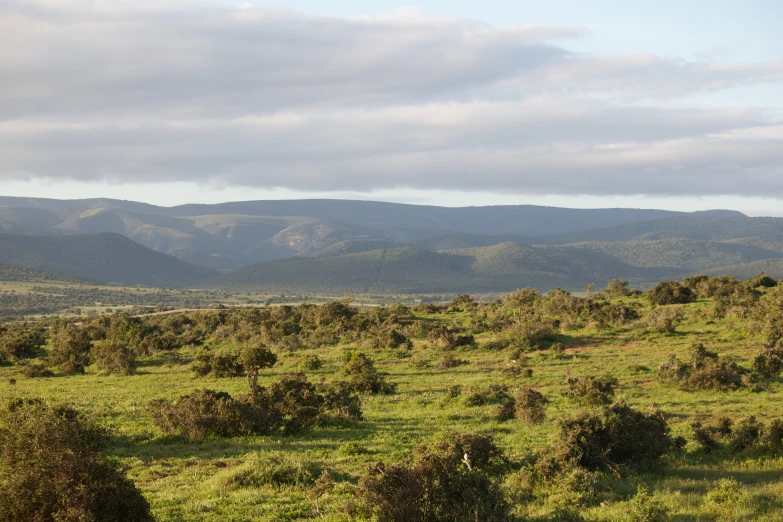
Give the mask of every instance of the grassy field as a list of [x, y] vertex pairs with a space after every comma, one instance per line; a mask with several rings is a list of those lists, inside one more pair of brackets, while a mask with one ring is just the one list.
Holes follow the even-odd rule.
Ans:
[[[632, 495], [641, 486], [670, 510], [672, 520], [693, 521], [742, 520], [783, 521], [783, 458], [768, 456], [727, 457], [703, 452], [692, 439], [692, 422], [708, 422], [722, 417], [771, 419], [783, 417], [783, 382], [775, 378], [760, 387], [729, 391], [684, 391], [657, 377], [656, 369], [672, 352], [687, 360], [695, 342], [749, 367], [761, 341], [748, 331], [746, 319], [713, 319], [709, 299], [682, 306], [686, 317], [673, 334], [652, 333], [638, 324], [598, 330], [583, 327], [559, 333], [565, 351], [541, 350], [528, 353], [531, 377], [508, 377], [502, 372], [512, 364], [508, 350], [491, 351], [477, 347], [457, 349], [454, 354], [468, 363], [445, 370], [436, 369], [445, 352], [422, 340], [414, 341], [412, 349], [387, 349], [369, 353], [389, 381], [398, 385], [395, 395], [362, 396], [364, 420], [342, 426], [327, 427], [292, 436], [253, 436], [234, 438], [212, 438], [196, 442], [163, 433], [153, 424], [148, 405], [155, 398], [171, 399], [203, 387], [237, 395], [247, 390], [246, 379], [196, 378], [188, 366], [196, 352], [191, 347], [140, 359], [135, 376], [104, 375], [89, 367], [86, 375], [25, 379], [15, 367], [0, 367], [0, 401], [15, 397], [43, 397], [53, 402], [66, 403], [93, 415], [115, 435], [109, 452], [120, 461], [151, 504], [158, 521], [349, 520], [342, 505], [353, 498], [358, 478], [378, 461], [391, 462], [410, 458], [412, 447], [443, 432], [489, 433], [514, 462], [549, 444], [556, 435], [557, 421], [585, 409], [565, 397], [565, 377], [610, 373], [621, 381], [618, 396], [639, 410], [657, 406], [665, 412], [673, 434], [688, 438], [687, 446], [656, 473], [626, 474], [616, 480], [614, 498], [595, 505], [583, 505], [578, 509], [587, 521], [627, 520]], [[529, 385], [549, 397], [546, 421], [538, 425], [496, 420], [496, 405], [468, 407], [461, 397], [449, 398], [449, 386], [467, 387], [501, 382], [514, 389]], [[312, 382], [340, 380], [344, 344], [280, 352], [278, 365], [261, 373], [260, 384], [268, 384], [285, 374], [300, 371], [305, 357], [316, 353], [324, 362], [322, 369], [306, 372]], [[250, 462], [292, 459], [303, 468], [302, 484], [235, 489], [230, 478]], [[567, 491], [555, 491], [547, 498], [516, 505], [513, 512], [523, 520], [551, 520], [557, 509], [577, 505]], [[322, 470], [328, 470], [339, 484], [321, 499], [316, 513], [309, 486]], [[469, 312], [451, 312], [430, 317], [420, 312], [419, 318], [455, 325], [469, 325]], [[499, 335], [485, 332], [477, 336], [479, 346]]]

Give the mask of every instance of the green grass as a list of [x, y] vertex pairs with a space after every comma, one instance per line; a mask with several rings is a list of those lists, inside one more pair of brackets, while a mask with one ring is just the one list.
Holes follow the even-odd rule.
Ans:
[[[761, 419], [783, 417], [783, 382], [774, 379], [760, 392], [683, 391], [657, 379], [655, 369], [672, 352], [685, 359], [694, 343], [701, 342], [724, 357], [736, 357], [746, 368], [756, 353], [759, 340], [748, 334], [744, 320], [711, 320], [711, 303], [702, 301], [687, 306], [686, 319], [674, 335], [649, 334], [639, 325], [599, 331], [584, 329], [563, 332], [564, 355], [545, 351], [529, 353], [532, 378], [505, 378], [500, 372], [510, 364], [508, 351], [461, 350], [456, 354], [470, 363], [447, 370], [434, 369], [444, 352], [417, 340], [407, 358], [399, 358], [400, 350], [384, 350], [370, 354], [399, 390], [392, 396], [363, 396], [364, 421], [345, 426], [320, 428], [297, 436], [258, 436], [190, 442], [182, 438], [164, 435], [152, 422], [147, 406], [154, 398], [173, 398], [203, 387], [239, 394], [246, 390], [246, 379], [194, 378], [188, 367], [193, 352], [187, 350], [142, 359], [137, 375], [127, 377], [105, 376], [89, 370], [87, 375], [25, 380], [14, 367], [0, 368], [0, 401], [13, 397], [43, 397], [54, 402], [67, 403], [92, 414], [115, 433], [110, 453], [119, 460], [150, 502], [159, 521], [349, 520], [342, 510], [343, 502], [351, 499], [357, 479], [375, 462], [406, 459], [415, 445], [442, 431], [489, 432], [514, 461], [548, 444], [555, 433], [557, 420], [577, 413], [581, 408], [565, 397], [564, 376], [611, 373], [621, 381], [619, 396], [638, 409], [655, 406], [667, 412], [673, 434], [690, 437], [690, 423], [726, 416], [740, 418], [755, 415]], [[783, 521], [783, 458], [725, 460], [701, 453], [691, 441], [682, 456], [672, 459], [661, 472], [622, 477], [630, 493], [640, 483], [676, 515], [674, 520], [693, 521], [736, 520]], [[225, 486], [243, 465], [281, 453], [330, 471], [340, 484], [318, 502], [323, 518], [313, 512], [307, 485], [264, 486], [239, 489]], [[536, 426], [495, 420], [495, 406], [466, 407], [460, 398], [447, 399], [446, 388], [458, 384], [464, 387], [499, 382], [515, 387], [532, 385], [550, 399], [545, 423]], [[280, 354], [279, 365], [262, 373], [260, 384], [269, 384], [281, 375], [299, 370], [305, 356], [316, 353], [324, 362], [322, 369], [308, 373], [311, 380], [331, 382], [341, 378], [343, 345]], [[625, 520], [629, 500], [621, 499], [581, 510], [588, 520]], [[567, 499], [553, 495], [550, 499], [516, 509], [519, 514], [544, 517], [556, 507], [567, 507]], [[740, 492], [720, 503], [713, 491], [726, 478], [737, 480]], [[467, 322], [467, 313], [449, 313], [443, 321]], [[431, 368], [415, 368], [416, 360], [431, 361]], [[478, 342], [490, 340], [494, 334], [480, 334]]]

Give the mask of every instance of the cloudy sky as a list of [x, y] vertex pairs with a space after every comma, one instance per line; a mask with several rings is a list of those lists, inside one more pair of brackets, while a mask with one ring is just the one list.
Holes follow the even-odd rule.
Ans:
[[191, 0], [0, 0], [0, 194], [66, 198], [102, 196], [164, 204], [309, 197], [342, 197], [448, 205], [528, 203], [578, 207], [630, 206], [679, 209], [734, 208], [756, 215], [783, 215], [783, 31], [783, 3], [776, 1], [498, 1], [412, 1], [306, 0], [244, 3]]

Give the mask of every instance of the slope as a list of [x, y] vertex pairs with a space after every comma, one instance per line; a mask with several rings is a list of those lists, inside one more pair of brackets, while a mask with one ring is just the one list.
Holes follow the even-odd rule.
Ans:
[[177, 259], [142, 246], [121, 235], [112, 233], [65, 236], [33, 236], [0, 234], [0, 263], [20, 266], [46, 272], [59, 273], [93, 281], [156, 286], [182, 286], [209, 279], [217, 274], [212, 270], [187, 264]]

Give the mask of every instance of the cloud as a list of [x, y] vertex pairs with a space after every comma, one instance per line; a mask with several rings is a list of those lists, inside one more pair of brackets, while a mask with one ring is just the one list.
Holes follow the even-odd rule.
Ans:
[[325, 191], [361, 191], [397, 187], [493, 191], [532, 194], [730, 194], [763, 195], [783, 189], [783, 131], [770, 110], [743, 108], [704, 109], [675, 107], [671, 99], [750, 84], [783, 82], [783, 62], [727, 65], [684, 61], [650, 55], [598, 56], [570, 52], [562, 41], [584, 35], [585, 28], [528, 26], [498, 29], [471, 20], [420, 18], [415, 12], [401, 11], [379, 17], [345, 18], [314, 16], [284, 10], [193, 1], [116, 2], [6, 0], [0, 18], [0, 179], [43, 177], [54, 179], [134, 181], [181, 181]]

